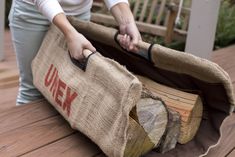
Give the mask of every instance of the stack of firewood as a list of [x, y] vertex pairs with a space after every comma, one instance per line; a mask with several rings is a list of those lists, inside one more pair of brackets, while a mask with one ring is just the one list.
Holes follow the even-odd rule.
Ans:
[[128, 140], [124, 156], [127, 157], [133, 157], [140, 156], [144, 154], [150, 150], [156, 147], [162, 154], [172, 149], [174, 149], [177, 143], [185, 144], [193, 139], [196, 134], [201, 122], [202, 114], [202, 102], [199, 95], [194, 94], [186, 92], [162, 85], [151, 80], [145, 77], [137, 76], [142, 83], [143, 87], [142, 95], [140, 100], [130, 113], [130, 116], [128, 132]]
[[[159, 150], [163, 153], [170, 150], [174, 148], [177, 142], [181, 144], [185, 144], [193, 139], [196, 134], [201, 122], [203, 109], [202, 102], [199, 95], [194, 94], [186, 92], [165, 86], [155, 82], [145, 77], [137, 76], [139, 80], [143, 83], [145, 93], [147, 89], [148, 95], [152, 95], [151, 97], [159, 98], [163, 101], [166, 106], [168, 110], [168, 123], [164, 135], [161, 139], [159, 143]], [[150, 102], [146, 100], [143, 100], [142, 107], [136, 105], [137, 116], [130, 116], [138, 118], [134, 118], [144, 129], [149, 135], [148, 128], [151, 128], [151, 130], [155, 130], [155, 135], [158, 134], [158, 128], [156, 128], [160, 126], [153, 126], [154, 122], [150, 122], [147, 117], [152, 117], [155, 109], [157, 110], [155, 104]], [[140, 119], [145, 119], [145, 124], [140, 123]], [[146, 123], [151, 123], [147, 128]], [[145, 114], [138, 114], [138, 113], [145, 112]], [[153, 116], [158, 117], [158, 113]], [[150, 107], [147, 107], [147, 103]], [[145, 107], [146, 111], [143, 111]], [[159, 128], [161, 130], [164, 128]], [[151, 105], [148, 104], [153, 104]]]

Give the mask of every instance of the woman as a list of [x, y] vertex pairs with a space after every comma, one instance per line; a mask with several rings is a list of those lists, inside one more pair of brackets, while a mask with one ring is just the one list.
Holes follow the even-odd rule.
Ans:
[[[30, 102], [42, 98], [42, 96], [38, 90], [34, 87], [32, 79], [31, 64], [32, 60], [35, 56], [38, 50], [51, 22], [55, 24], [63, 33], [67, 42], [70, 54], [73, 58], [78, 59], [82, 58], [82, 51], [85, 49], [92, 51], [96, 50], [88, 40], [83, 35], [76, 31], [74, 27], [70, 24], [65, 15], [72, 15], [83, 20], [90, 20], [90, 11], [92, 4], [92, 0], [13, 0], [11, 11], [9, 17], [11, 33], [12, 33], [12, 38], [16, 53], [18, 68], [19, 66], [20, 80], [20, 84], [17, 99], [17, 105], [29, 103]], [[135, 51], [137, 42], [141, 39], [140, 34], [137, 28], [132, 14], [129, 8], [128, 0], [106, 0], [104, 1], [119, 25], [120, 33], [124, 35], [120, 41], [122, 47], [131, 51]]]

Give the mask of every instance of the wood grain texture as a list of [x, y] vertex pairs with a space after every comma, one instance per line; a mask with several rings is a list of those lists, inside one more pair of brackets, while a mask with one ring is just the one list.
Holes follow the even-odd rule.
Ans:
[[137, 76], [139, 80], [143, 83], [143, 85], [157, 96], [161, 98], [169, 108], [176, 111], [180, 113], [181, 119], [181, 124], [180, 135], [178, 141], [179, 143], [184, 144], [190, 141], [195, 136], [198, 129], [199, 128], [202, 117], [203, 108], [202, 106], [202, 102], [199, 96], [195, 94], [188, 93], [168, 87], [157, 83], [145, 77], [139, 76]]
[[161, 141], [161, 139], [164, 134], [165, 133], [168, 122], [168, 113], [166, 108], [162, 101], [158, 98], [153, 96], [149, 90], [143, 88], [141, 98], [137, 103], [130, 113], [129, 125], [127, 137], [128, 139], [126, 148], [125, 153], [125, 157], [134, 157], [139, 156], [144, 154], [152, 149], [157, 147]]
[[0, 82], [5, 82], [14, 80], [18, 80], [19, 78], [18, 70], [16, 69], [2, 69], [0, 72]]
[[55, 117], [44, 119], [46, 120], [39, 121], [10, 131], [6, 132], [0, 134], [0, 156], [5, 157], [19, 156], [27, 153], [33, 150], [37, 149], [46, 145], [54, 142], [72, 134], [75, 130], [71, 129], [67, 122], [60, 116], [55, 116]]
[[137, 75], [138, 79], [142, 82], [144, 86], [159, 97], [165, 102], [167, 106], [173, 108], [178, 111], [181, 115], [183, 121], [188, 122], [189, 122], [191, 117], [189, 113], [193, 110], [196, 100], [197, 102], [198, 96], [199, 95], [184, 92], [173, 88], [171, 88], [155, 82], [145, 77]]
[[141, 99], [137, 102], [136, 107], [137, 115], [139, 124], [143, 127], [145, 131], [148, 135], [151, 141], [157, 146], [161, 141], [160, 141], [164, 133], [165, 133], [168, 122], [168, 113], [166, 107], [163, 103], [158, 97], [154, 97], [150, 91], [147, 91], [147, 89], [143, 89]]
[[50, 117], [54, 116], [58, 114], [53, 108], [51, 105], [49, 105], [47, 101], [43, 100], [42, 101], [38, 101], [33, 103], [22, 106], [12, 108], [8, 110], [6, 110], [0, 111], [0, 117], [1, 121], [0, 126], [0, 135], [6, 132], [9, 132], [18, 128], [29, 125], [29, 124], [34, 123], [41, 120], [46, 119]]
[[76, 133], [69, 136], [60, 140], [45, 146], [34, 151], [28, 153], [22, 156], [23, 157], [47, 157], [45, 156], [54, 157], [92, 157], [102, 153], [98, 146], [97, 146], [90, 140], [81, 133], [80, 132], [76, 132]]
[[16, 103], [16, 99], [18, 91], [18, 86], [14, 87], [10, 87], [2, 89], [0, 89], [0, 112], [4, 110], [8, 110], [7, 109], [15, 107]]
[[161, 153], [166, 153], [164, 152], [170, 151], [170, 150], [175, 148], [180, 134], [180, 117], [179, 113], [173, 110], [169, 109], [169, 118], [165, 135], [163, 137], [160, 145], [159, 150]]
[[19, 83], [19, 77], [18, 70], [16, 69], [1, 69], [0, 72], [0, 89], [9, 88], [17, 86]]
[[10, 88], [18, 86], [19, 82], [18, 80], [8, 80], [10, 81], [0, 82], [0, 89], [2, 90], [3, 89]]
[[155, 144], [153, 143], [152, 143], [147, 134], [144, 130], [135, 120], [130, 117], [129, 120], [129, 126], [127, 132], [127, 139], [128, 139], [124, 154], [124, 157], [135, 157], [140, 156], [144, 154], [154, 148]]
[[4, 53], [5, 57], [3, 61], [0, 61], [0, 69], [17, 69], [17, 66], [16, 59], [13, 46], [11, 36], [10, 30], [9, 29], [5, 29], [4, 40]]
[[235, 57], [234, 53], [235, 49], [235, 45], [231, 45], [233, 46], [230, 46], [226, 48], [220, 49], [212, 53], [212, 57], [211, 59], [224, 69], [229, 75], [231, 79], [233, 86], [233, 91], [235, 94], [235, 61], [234, 63]]

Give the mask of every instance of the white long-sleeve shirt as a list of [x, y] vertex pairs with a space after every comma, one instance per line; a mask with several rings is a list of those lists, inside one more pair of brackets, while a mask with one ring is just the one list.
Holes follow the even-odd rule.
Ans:
[[[93, 0], [23, 0], [24, 2], [32, 4], [37, 6], [38, 10], [52, 22], [53, 18], [58, 14], [60, 13], [64, 13], [67, 15], [78, 15], [86, 12], [90, 10], [91, 9]], [[110, 8], [118, 3], [123, 2], [128, 3], [128, 0], [104, 0], [107, 7], [108, 7], [109, 10]]]

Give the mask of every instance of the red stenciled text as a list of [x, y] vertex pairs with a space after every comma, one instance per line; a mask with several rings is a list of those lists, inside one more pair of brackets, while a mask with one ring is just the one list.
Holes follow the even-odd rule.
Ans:
[[59, 78], [58, 71], [54, 66], [52, 63], [47, 73], [44, 82], [44, 84], [47, 88], [48, 86], [49, 91], [52, 95], [52, 96], [56, 103], [58, 105], [65, 111], [67, 111], [67, 115], [70, 116], [70, 111], [71, 105], [75, 98], [78, 96], [76, 92], [72, 91], [70, 87], [69, 87]]

